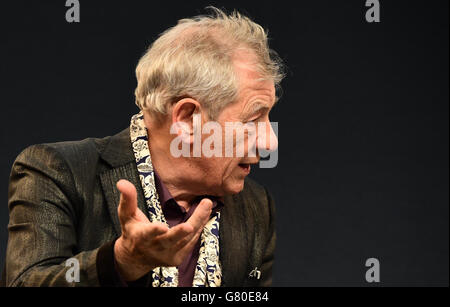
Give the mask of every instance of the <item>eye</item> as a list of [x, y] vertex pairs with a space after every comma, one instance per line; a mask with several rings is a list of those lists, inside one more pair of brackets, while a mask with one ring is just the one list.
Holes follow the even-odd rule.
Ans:
[[254, 117], [251, 119], [247, 121], [246, 122], [246, 123], [251, 122], [255, 122], [259, 120], [259, 119], [263, 116], [259, 115], [255, 117]]

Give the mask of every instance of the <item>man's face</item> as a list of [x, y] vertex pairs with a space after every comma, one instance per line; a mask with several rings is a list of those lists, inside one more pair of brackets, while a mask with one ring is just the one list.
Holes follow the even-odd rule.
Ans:
[[[262, 142], [261, 130], [256, 129], [256, 137], [249, 138], [246, 130], [243, 141], [243, 155], [237, 156], [237, 152], [236, 147], [242, 146], [237, 144], [235, 136], [231, 141], [233, 145], [233, 157], [220, 157], [202, 158], [203, 167], [206, 175], [205, 183], [216, 195], [233, 194], [239, 193], [244, 188], [244, 179], [250, 172], [250, 165], [258, 163], [259, 159], [258, 148], [272, 151], [276, 149], [277, 145], [277, 138], [271, 127], [269, 119], [269, 113], [275, 102], [275, 89], [273, 81], [262, 81], [258, 80], [261, 76], [254, 69], [245, 58], [235, 62], [238, 75], [240, 90], [238, 99], [233, 103], [225, 107], [217, 119], [222, 128], [222, 144], [223, 152], [225, 152], [226, 137], [230, 138], [230, 135], [225, 135], [226, 130], [225, 123], [240, 123], [249, 125], [262, 126], [261, 123], [265, 124], [265, 141]], [[256, 154], [249, 155], [249, 148], [256, 140]]]

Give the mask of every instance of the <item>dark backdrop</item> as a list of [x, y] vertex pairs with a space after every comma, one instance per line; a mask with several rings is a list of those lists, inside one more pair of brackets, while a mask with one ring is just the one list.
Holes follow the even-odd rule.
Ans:
[[135, 65], [147, 46], [161, 32], [181, 18], [198, 14], [209, 4], [229, 9], [237, 8], [270, 30], [271, 44], [285, 60], [289, 68], [282, 100], [273, 110], [271, 120], [279, 122], [279, 165], [273, 169], [256, 170], [251, 176], [270, 188], [277, 203], [277, 222], [278, 240], [274, 281], [275, 286], [324, 286], [365, 285], [365, 260], [373, 256], [381, 261], [381, 285], [407, 286], [428, 285], [448, 285], [449, 207], [449, 120], [449, 40], [448, 1], [381, 1], [381, 23], [365, 22], [365, 0], [293, 1], [81, 1], [81, 22], [69, 24], [65, 20], [65, 0], [55, 1], [10, 1], [3, 3], [0, 12], [1, 54], [1, 96], [0, 193], [3, 204], [0, 208], [0, 266], [4, 264], [8, 224], [7, 194], [8, 178], [12, 163], [21, 150], [32, 144], [112, 135], [128, 126], [131, 115], [137, 112], [133, 94], [136, 83], [134, 73]]

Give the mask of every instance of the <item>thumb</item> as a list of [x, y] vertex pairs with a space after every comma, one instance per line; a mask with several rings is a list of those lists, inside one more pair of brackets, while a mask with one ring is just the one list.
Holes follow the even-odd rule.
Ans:
[[191, 217], [189, 218], [187, 222], [192, 225], [195, 231], [196, 231], [203, 227], [208, 221], [211, 214], [212, 208], [212, 202], [209, 198], [205, 198], [201, 200]]
[[121, 192], [120, 199], [118, 209], [118, 214], [121, 225], [126, 222], [136, 214], [137, 206], [137, 194], [135, 186], [130, 182], [126, 180], [122, 179], [117, 182], [116, 187]]

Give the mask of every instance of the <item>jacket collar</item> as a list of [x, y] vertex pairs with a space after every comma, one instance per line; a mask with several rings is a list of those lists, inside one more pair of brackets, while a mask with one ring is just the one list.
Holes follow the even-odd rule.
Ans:
[[103, 160], [108, 163], [111, 167], [115, 168], [129, 163], [135, 160], [131, 145], [130, 132], [128, 127], [117, 134], [108, 138], [102, 140], [110, 140], [100, 145], [100, 155]]
[[128, 128], [113, 136], [100, 140], [98, 144], [100, 157], [111, 167], [99, 174], [100, 180], [107, 204], [108, 209], [116, 231], [117, 235], [121, 236], [121, 228], [117, 212], [120, 199], [120, 193], [117, 189], [116, 184], [121, 179], [125, 179], [132, 183], [136, 188], [137, 192], [137, 196], [138, 208], [148, 217], [148, 211], [145, 204], [144, 195], [136, 165], [134, 154], [132, 150], [129, 132]]

